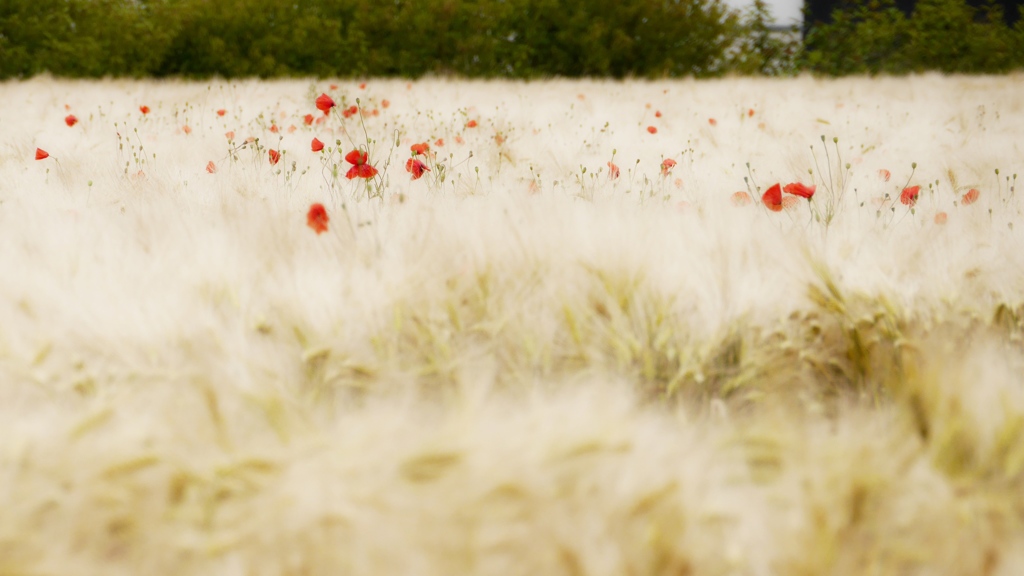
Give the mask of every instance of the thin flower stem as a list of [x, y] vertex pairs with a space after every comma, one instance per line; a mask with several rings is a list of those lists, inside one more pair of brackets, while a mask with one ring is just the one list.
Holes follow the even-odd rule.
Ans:
[[913, 164], [912, 162], [912, 170], [911, 174], [903, 186], [903, 189], [907, 188], [912, 180], [913, 176], [916, 171], [916, 167], [917, 165], [915, 161]]
[[833, 140], [837, 155], [837, 168], [839, 171], [840, 176], [839, 187], [840, 190], [839, 195], [839, 201], [841, 201], [845, 193], [846, 185], [846, 177], [845, 168], [842, 161], [841, 154], [838, 144], [838, 139], [836, 136]]
[[[760, 186], [756, 182], [754, 178], [752, 170], [749, 162], [747, 162], [746, 165], [748, 171], [748, 175], [751, 183], [753, 183], [754, 187], [754, 191], [752, 194], [752, 196], [760, 194]], [[748, 192], [752, 192], [751, 191], [748, 183]], [[745, 180], [746, 183], [746, 177]]]
[[[822, 172], [817, 159], [815, 150], [813, 144], [810, 148], [812, 153], [812, 157], [814, 161], [815, 166], [816, 174], [821, 174]], [[822, 185], [831, 193], [830, 185], [831, 184], [823, 181]]]
[[828, 170], [829, 178], [829, 190], [833, 198], [835, 197], [834, 182], [831, 166], [831, 161], [825, 141], [825, 136], [822, 134], [821, 138], [826, 156], [826, 162]]

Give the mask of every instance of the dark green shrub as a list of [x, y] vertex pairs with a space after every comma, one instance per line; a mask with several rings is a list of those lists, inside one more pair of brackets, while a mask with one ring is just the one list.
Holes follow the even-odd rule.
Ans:
[[197, 77], [222, 76], [420, 76], [426, 74], [454, 74], [473, 77], [615, 76], [709, 76], [727, 72], [730, 60], [729, 49], [737, 44], [738, 17], [715, 0], [429, 0], [379, 2], [372, 0], [80, 0], [6, 0], [0, 11], [0, 78], [28, 76], [46, 71], [62, 76], [80, 77], [148, 75]]
[[916, 71], [929, 70], [940, 70], [946, 72], [994, 73], [1007, 71], [1013, 67], [1015, 58], [1020, 64], [1021, 54], [1015, 54], [1012, 31], [1005, 23], [1000, 10], [994, 6], [986, 10], [975, 10], [963, 0], [919, 0], [913, 13], [911, 29], [912, 43], [908, 54]]
[[890, 73], [897, 74], [928, 71], [967, 73], [999, 73], [1024, 66], [1024, 57], [1021, 28], [1018, 24], [1016, 33], [1007, 26], [998, 7], [975, 9], [962, 0], [919, 0], [909, 19], [900, 11], [892, 0], [852, 0], [832, 13], [832, 23], [815, 26], [807, 33], [801, 65], [813, 71], [829, 75]]
[[124, 76], [142, 76], [151, 74], [158, 63], [164, 60], [175, 31], [172, 2], [160, 0], [5, 0], [0, 12], [0, 77], [27, 76], [47, 71], [56, 75], [77, 77]]
[[833, 12], [831, 23], [814, 27], [806, 34], [802, 65], [814, 71], [831, 75], [873, 72], [903, 73], [911, 70], [906, 49], [910, 41], [909, 22], [892, 0], [855, 1], [844, 7]]
[[717, 0], [389, 0], [62, 0], [4, 0], [0, 5], [0, 78], [25, 77], [45, 72], [68, 77], [134, 76], [247, 77], [317, 76], [336, 77], [455, 75], [466, 77], [707, 77], [729, 73], [779, 75], [807, 69], [821, 74], [944, 72], [1002, 72], [1024, 66], [1024, 22], [1009, 29], [997, 8], [975, 10], [961, 0], [921, 0], [909, 19], [889, 0], [851, 0], [834, 13], [832, 23], [811, 27], [802, 47], [797, 37], [773, 30], [767, 5], [760, 0], [744, 13], [729, 10]]

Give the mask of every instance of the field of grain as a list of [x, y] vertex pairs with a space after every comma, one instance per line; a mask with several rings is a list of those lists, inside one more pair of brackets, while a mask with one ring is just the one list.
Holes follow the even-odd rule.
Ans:
[[[257, 575], [1015, 575], [1024, 572], [1024, 229], [1017, 173], [1024, 169], [1024, 76], [622, 82], [317, 81], [75, 82], [42, 78], [0, 86], [0, 575]], [[768, 192], [775, 183], [816, 186], [812, 199]], [[360, 149], [377, 174], [348, 179]], [[323, 93], [335, 104], [327, 116], [316, 104]]]

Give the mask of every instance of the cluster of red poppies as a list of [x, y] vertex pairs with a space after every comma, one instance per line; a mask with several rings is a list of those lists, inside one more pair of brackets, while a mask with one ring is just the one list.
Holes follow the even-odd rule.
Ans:
[[812, 198], [816, 190], [816, 186], [812, 185], [808, 186], [798, 182], [788, 184], [784, 187], [777, 183], [769, 188], [762, 196], [762, 202], [772, 211], [779, 212], [797, 199], [790, 197], [783, 197], [783, 192], [791, 195], [809, 200]]
[[[816, 186], [795, 182], [784, 185], [777, 183], [769, 187], [761, 196], [761, 201], [770, 211], [777, 212], [795, 205], [800, 197], [810, 201], [816, 192]], [[423, 142], [411, 145], [411, 156], [404, 164], [413, 181], [421, 178], [430, 171], [434, 156], [429, 143]], [[378, 170], [369, 161], [369, 154], [366, 150], [353, 149], [343, 157], [350, 166], [345, 177], [351, 179], [359, 178], [370, 179], [378, 176]], [[307, 225], [318, 234], [328, 231], [329, 216], [321, 203], [313, 203], [307, 214]], [[315, 107], [324, 114], [318, 118], [306, 113], [303, 120], [306, 125], [321, 124], [338, 104], [327, 94], [323, 93], [315, 99]], [[899, 196], [900, 202], [909, 207], [915, 207], [922, 187], [915, 185], [903, 188]], [[980, 195], [979, 190], [972, 188], [960, 198], [961, 205], [970, 205], [977, 201]], [[740, 191], [730, 197], [735, 205], [747, 205], [754, 202], [748, 193]], [[346, 119], [359, 113], [377, 115], [377, 109], [368, 112], [352, 105], [341, 112]], [[662, 176], [668, 176], [677, 164], [675, 159], [665, 158], [660, 166]], [[279, 164], [283, 154], [276, 149], [268, 149], [269, 165]], [[610, 160], [607, 164], [609, 177], [614, 180], [620, 176], [620, 168]], [[311, 151], [322, 152], [326, 143], [315, 137], [311, 140]], [[75, 115], [69, 114], [63, 119], [68, 127], [74, 127], [79, 121]], [[38, 147], [35, 152], [36, 161], [46, 159], [51, 154]], [[888, 182], [892, 174], [887, 170], [881, 169], [878, 176]], [[213, 161], [209, 161], [205, 170], [212, 174], [217, 172], [217, 167]], [[465, 123], [465, 129], [478, 127], [478, 120], [472, 119]], [[943, 211], [936, 215], [935, 222], [944, 223], [947, 217]], [[152, 110], [143, 104], [138, 110], [145, 116]], [[657, 134], [658, 130], [654, 125], [646, 127], [649, 133]], [[444, 146], [444, 139], [438, 138], [433, 144], [438, 147]], [[499, 145], [504, 142], [504, 137], [500, 134], [494, 138]], [[225, 116], [228, 110], [218, 109], [217, 116]], [[707, 121], [712, 126], [717, 126], [717, 121], [712, 118]], [[388, 109], [390, 102], [383, 100], [381, 106]], [[754, 116], [755, 111], [751, 109], [746, 112], [748, 117]], [[186, 125], [181, 129], [187, 134], [192, 130]], [[234, 139], [234, 132], [227, 132], [228, 140]], [[662, 118], [661, 111], [655, 111], [655, 118]], [[271, 130], [277, 132], [277, 125], [272, 125]], [[456, 136], [458, 142], [462, 141], [460, 137]]]

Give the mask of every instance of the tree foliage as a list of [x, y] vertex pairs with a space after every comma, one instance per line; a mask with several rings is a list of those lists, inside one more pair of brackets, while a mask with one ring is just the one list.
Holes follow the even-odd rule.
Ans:
[[788, 74], [807, 69], [822, 74], [901, 73], [935, 70], [950, 72], [1003, 72], [1024, 65], [1024, 23], [1010, 29], [995, 6], [976, 11], [963, 0], [921, 0], [908, 18], [889, 0], [851, 0], [833, 14], [833, 22], [810, 28], [805, 42], [772, 29], [768, 6], [760, 0], [745, 12], [730, 10], [718, 0], [394, 0], [64, 0], [5, 0], [0, 6], [0, 78], [27, 77], [45, 72], [64, 77], [338, 77], [452, 75], [467, 77], [709, 77], [727, 74]]
[[893, 0], [851, 0], [832, 13], [832, 23], [812, 27], [807, 35], [801, 61], [801, 66], [816, 72], [831, 75], [878, 73], [900, 74], [929, 71], [953, 73], [1001, 73], [1024, 67], [1024, 20], [1011, 29], [1005, 22], [1000, 8], [995, 3], [980, 9], [973, 8], [964, 0], [919, 0], [909, 17], [899, 10]]

